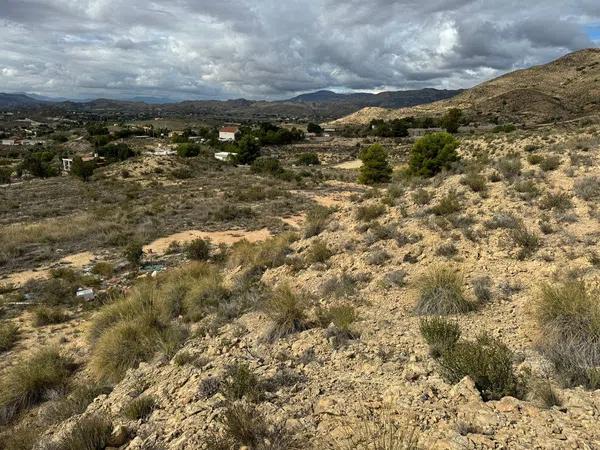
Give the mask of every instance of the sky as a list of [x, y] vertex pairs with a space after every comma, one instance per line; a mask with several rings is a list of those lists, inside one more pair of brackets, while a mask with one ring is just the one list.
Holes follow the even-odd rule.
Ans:
[[50, 96], [74, 98], [129, 98], [139, 96], [184, 99], [266, 98], [279, 99], [314, 90], [329, 89], [341, 92], [416, 89], [431, 87], [445, 89], [467, 88], [512, 70], [546, 62], [578, 49], [600, 46], [600, 0], [546, 0], [542, 2], [519, 0], [303, 0], [0, 0], [0, 92], [27, 92]]

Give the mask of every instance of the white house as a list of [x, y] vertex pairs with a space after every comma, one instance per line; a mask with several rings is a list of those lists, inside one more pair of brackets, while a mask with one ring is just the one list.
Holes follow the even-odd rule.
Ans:
[[240, 130], [237, 126], [223, 126], [219, 131], [219, 141], [223, 142], [230, 141], [228, 142], [235, 141], [236, 137], [236, 133]]
[[8, 145], [10, 146], [15, 145], [15, 140], [13, 139], [2, 139], [1, 142], [2, 145]]

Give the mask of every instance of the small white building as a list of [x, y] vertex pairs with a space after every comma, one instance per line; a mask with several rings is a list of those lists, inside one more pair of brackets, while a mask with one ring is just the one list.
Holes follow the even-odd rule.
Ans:
[[224, 161], [229, 161], [232, 157], [235, 154], [231, 152], [216, 152], [214, 155], [214, 156], [217, 160]]
[[1, 142], [2, 145], [5, 145], [10, 146], [15, 145], [15, 140], [13, 139], [2, 139]]
[[223, 126], [219, 131], [219, 141], [224, 142], [231, 142], [235, 141], [236, 137], [236, 133], [238, 133], [239, 129], [237, 126]]

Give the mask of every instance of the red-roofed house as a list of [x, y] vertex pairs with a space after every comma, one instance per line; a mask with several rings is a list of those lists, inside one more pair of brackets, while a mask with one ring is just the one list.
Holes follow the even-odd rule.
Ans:
[[219, 141], [225, 142], [226, 141], [235, 141], [236, 137], [236, 133], [240, 130], [237, 126], [223, 126], [219, 131]]

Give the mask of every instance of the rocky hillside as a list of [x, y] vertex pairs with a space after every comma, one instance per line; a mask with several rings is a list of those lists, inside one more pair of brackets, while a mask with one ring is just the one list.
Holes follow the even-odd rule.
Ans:
[[451, 99], [417, 107], [392, 110], [377, 108], [366, 108], [351, 115], [338, 120], [338, 124], [355, 123], [366, 123], [375, 118], [390, 119], [416, 115], [438, 115], [450, 108], [460, 108], [475, 116], [496, 117], [503, 121], [515, 121], [533, 123], [573, 118], [598, 113], [600, 109], [600, 49], [586, 49], [569, 54], [551, 63], [513, 72], [474, 87]]
[[[111, 445], [125, 449], [310, 448], [370, 448], [373, 443], [392, 442], [376, 448], [413, 449], [596, 449], [599, 441], [600, 391], [590, 372], [576, 380], [544, 350], [552, 335], [539, 314], [544, 285], [582, 287], [573, 280], [582, 280], [591, 291], [599, 285], [600, 266], [599, 197], [600, 129], [590, 128], [584, 132], [527, 134], [465, 138], [460, 148], [465, 170], [414, 184], [399, 181], [385, 190], [371, 190], [341, 202], [335, 211], [312, 216], [297, 236], [285, 235], [258, 244], [233, 247], [226, 264], [213, 269], [192, 264], [151, 284], [153, 291], [133, 290], [128, 306], [144, 296], [147, 314], [152, 304], [176, 308], [175, 322], [196, 322], [182, 349], [168, 353], [171, 328], [160, 328], [155, 336], [165, 354], [124, 372], [122, 356], [104, 346], [116, 345], [129, 321], [126, 307], [112, 306], [95, 319], [91, 334], [109, 330], [93, 347], [89, 376], [114, 376], [122, 370], [125, 376], [110, 393], [97, 397], [85, 411], [46, 431], [47, 448], [56, 448], [88, 429], [112, 430]], [[428, 344], [423, 326], [436, 315], [423, 306], [431, 298], [459, 308], [445, 312], [456, 335], [452, 351]], [[180, 303], [163, 303], [169, 298], [181, 298]], [[583, 306], [587, 293], [577, 291]], [[492, 358], [488, 365], [477, 364], [483, 358]], [[119, 323], [112, 329], [110, 317]]]

